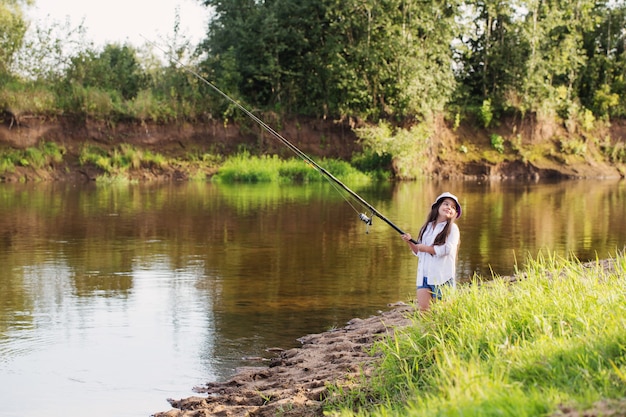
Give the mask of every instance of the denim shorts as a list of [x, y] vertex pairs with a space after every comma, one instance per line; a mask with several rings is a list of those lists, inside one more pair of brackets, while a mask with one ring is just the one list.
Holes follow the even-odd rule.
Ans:
[[451, 279], [440, 285], [429, 285], [427, 282], [427, 277], [423, 277], [423, 279], [422, 284], [417, 286], [417, 289], [421, 289], [424, 288], [428, 289], [431, 293], [432, 298], [435, 298], [441, 300], [442, 298], [442, 292], [441, 288], [445, 286], [449, 286], [453, 285], [454, 281], [455, 280]]

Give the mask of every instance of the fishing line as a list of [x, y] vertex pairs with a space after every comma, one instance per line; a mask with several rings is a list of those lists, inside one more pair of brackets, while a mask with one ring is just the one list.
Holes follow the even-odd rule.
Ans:
[[[233, 104], [260, 126], [294, 152], [298, 156], [322, 174], [326, 176], [327, 179], [344, 198], [348, 203], [359, 215], [359, 219], [367, 224], [368, 230], [372, 223], [373, 216], [380, 218], [400, 234], [405, 234], [402, 230], [379, 212], [375, 208], [311, 158], [282, 136], [271, 127], [212, 83], [207, 80], [195, 71], [184, 64], [178, 59], [155, 43], [141, 35], [147, 42], [164, 53], [171, 61], [177, 64], [183, 69], [196, 77], [210, 87], [225, 99]], [[353, 205], [347, 200], [345, 196], [336, 186], [340, 187], [349, 194], [364, 207], [370, 210], [371, 214], [369, 217], [364, 213], [359, 213]], [[414, 239], [410, 239], [413, 243], [417, 243]]]

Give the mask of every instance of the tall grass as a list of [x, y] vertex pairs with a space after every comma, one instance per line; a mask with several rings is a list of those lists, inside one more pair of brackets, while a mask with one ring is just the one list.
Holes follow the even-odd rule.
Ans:
[[40, 84], [31, 82], [22, 82], [12, 81], [0, 87], [0, 109], [5, 110], [9, 110], [18, 118], [22, 115], [29, 114], [42, 115], [51, 114], [55, 107], [55, 97], [54, 93], [44, 86]]
[[41, 169], [53, 163], [58, 163], [63, 160], [63, 156], [66, 152], [64, 148], [52, 142], [43, 142], [35, 147], [30, 147], [22, 150], [18, 149], [8, 149], [0, 152], [0, 173], [9, 172], [14, 172], [17, 166], [26, 167], [31, 167], [37, 169]]
[[590, 266], [581, 264], [578, 260], [541, 255], [535, 260], [530, 260], [514, 283], [498, 277], [481, 286], [477, 281], [447, 294], [446, 300], [435, 305], [430, 315], [416, 316], [412, 326], [397, 331], [395, 336], [376, 345], [376, 351], [382, 354], [380, 366], [375, 375], [356, 390], [340, 393], [331, 403], [336, 411], [328, 413], [338, 416], [532, 416], [553, 414], [561, 404], [584, 410], [599, 400], [626, 397], [626, 259], [624, 253], [617, 253], [612, 262], [614, 268], [608, 269], [599, 261]]
[[[295, 182], [306, 183], [324, 181], [328, 178], [311, 165], [297, 158], [293, 158], [284, 160], [275, 155], [271, 156], [251, 156], [246, 151], [226, 159], [213, 178], [214, 181], [226, 183], [243, 182], [249, 183], [262, 182]], [[366, 183], [371, 180], [367, 175], [359, 171], [346, 162], [333, 159], [324, 159], [317, 163], [339, 180], [354, 183]]]
[[99, 147], [91, 145], [82, 146], [79, 158], [80, 165], [92, 164], [110, 175], [120, 175], [130, 170], [134, 170], [153, 167], [160, 168], [167, 166], [168, 162], [163, 155], [146, 150], [138, 149], [131, 145], [127, 144], [121, 144], [110, 152]]

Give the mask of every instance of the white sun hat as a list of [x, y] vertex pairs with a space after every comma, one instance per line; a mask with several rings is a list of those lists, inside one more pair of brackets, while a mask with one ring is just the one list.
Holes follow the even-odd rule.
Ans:
[[461, 216], [461, 212], [462, 212], [461, 206], [457, 197], [449, 192], [445, 192], [441, 194], [440, 194], [435, 201], [431, 207], [432, 208], [434, 208], [437, 203], [442, 199], [446, 198], [450, 198], [454, 200], [457, 206], [457, 214], [456, 218], [458, 218]]

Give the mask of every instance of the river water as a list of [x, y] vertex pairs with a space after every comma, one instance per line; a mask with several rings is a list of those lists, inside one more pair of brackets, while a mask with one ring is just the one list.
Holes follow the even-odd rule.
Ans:
[[[0, 408], [4, 417], [55, 416], [144, 416], [171, 408], [165, 399], [192, 396], [192, 387], [229, 377], [239, 365], [260, 365], [253, 357], [272, 357], [266, 349], [298, 347], [297, 337], [343, 326], [352, 317], [366, 317], [386, 308], [387, 303], [410, 300], [414, 293], [416, 261], [396, 231], [377, 218], [369, 229], [348, 202], [329, 184], [301, 185], [226, 185], [193, 183], [104, 186], [93, 184], [0, 184]], [[529, 255], [575, 256], [583, 261], [608, 257], [626, 246], [626, 181], [593, 180], [546, 183], [496, 182], [441, 182], [423, 181], [352, 188], [400, 228], [416, 234], [433, 200], [442, 190], [457, 193], [463, 206], [458, 273], [461, 282], [477, 274], [483, 279], [514, 273]]]

